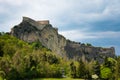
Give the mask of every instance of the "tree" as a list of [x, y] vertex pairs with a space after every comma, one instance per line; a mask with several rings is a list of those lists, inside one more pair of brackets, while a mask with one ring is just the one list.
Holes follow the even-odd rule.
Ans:
[[[117, 74], [118, 75], [117, 65], [117, 61], [115, 59], [111, 58], [105, 58], [105, 60], [102, 68], [101, 69], [101, 78], [105, 78], [113, 80], [118, 80]], [[106, 74], [104, 74], [104, 71], [103, 70], [107, 71], [106, 72]], [[106, 75], [107, 76], [102, 76], [104, 75]], [[111, 74], [112, 72], [112, 76]]]
[[74, 78], [76, 78], [76, 67], [72, 61], [70, 65], [71, 72], [71, 76]]
[[[21, 80], [19, 74], [16, 70], [17, 69], [13, 69], [13, 67], [7, 75], [6, 78], [8, 80]], [[13, 74], [14, 74], [14, 75], [13, 76]]]
[[120, 56], [119, 56], [116, 58], [117, 62], [117, 70], [115, 71], [118, 71], [116, 74], [119, 79], [120, 77]]
[[93, 68], [94, 72], [93, 73], [100, 77], [100, 65], [98, 61], [95, 61]]
[[78, 78], [80, 78], [87, 79], [85, 78], [89, 79], [90, 78], [90, 74], [88, 68], [87, 70], [85, 64], [81, 59], [79, 62], [78, 71], [77, 69], [77, 74]]
[[101, 67], [101, 78], [107, 80], [113, 80], [111, 76], [112, 76], [112, 72], [110, 68], [106, 67]]
[[3, 57], [4, 51], [3, 49], [5, 42], [4, 40], [0, 40], [0, 56]]
[[93, 46], [89, 43], [86, 43], [86, 46]]
[[0, 80], [4, 80], [5, 79], [5, 75], [6, 75], [4, 71], [0, 70]]
[[43, 47], [41, 43], [39, 41], [35, 41], [37, 42], [34, 42], [30, 45], [32, 45], [32, 48], [36, 49], [36, 50]]

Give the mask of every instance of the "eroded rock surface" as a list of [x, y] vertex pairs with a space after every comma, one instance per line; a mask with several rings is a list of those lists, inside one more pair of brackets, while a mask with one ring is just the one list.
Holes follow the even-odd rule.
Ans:
[[21, 23], [15, 26], [11, 29], [11, 35], [12, 35], [18, 38], [27, 42], [29, 42], [40, 41], [42, 44], [43, 45], [49, 49], [50, 49], [54, 52], [61, 56], [61, 57], [65, 57], [69, 59], [77, 59], [83, 56], [88, 60], [92, 60], [92, 59], [100, 61], [104, 61], [102, 60], [106, 57], [115, 57], [115, 52], [114, 47], [109, 48], [105, 48], [89, 46], [84, 45], [80, 43], [75, 42], [68, 40], [63, 36], [59, 34], [58, 35], [58, 31], [57, 29], [52, 27], [52, 26], [49, 22], [48, 20], [43, 21], [39, 22], [41, 21], [36, 21], [27, 17], [23, 17], [23, 19]]

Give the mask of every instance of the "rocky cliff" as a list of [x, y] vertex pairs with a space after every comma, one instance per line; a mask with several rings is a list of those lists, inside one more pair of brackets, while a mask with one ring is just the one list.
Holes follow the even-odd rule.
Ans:
[[50, 21], [45, 21], [45, 22], [43, 21], [39, 22], [41, 21], [36, 21], [27, 17], [23, 17], [23, 18], [22, 22], [18, 25], [14, 26], [11, 30], [11, 35], [12, 35], [18, 38], [27, 42], [31, 42], [29, 43], [36, 41], [40, 41], [42, 44], [44, 46], [56, 53], [62, 57], [65, 57], [69, 59], [77, 59], [83, 56], [86, 56], [84, 57], [88, 60], [96, 59], [95, 60], [101, 61], [104, 59], [102, 58], [109, 57], [114, 57], [115, 55], [115, 51], [113, 47], [109, 48], [105, 48], [97, 47], [92, 46], [84, 45], [80, 43], [75, 42], [68, 40], [63, 36], [59, 34], [58, 35], [58, 31], [57, 29], [52, 27], [52, 25], [48, 22]]

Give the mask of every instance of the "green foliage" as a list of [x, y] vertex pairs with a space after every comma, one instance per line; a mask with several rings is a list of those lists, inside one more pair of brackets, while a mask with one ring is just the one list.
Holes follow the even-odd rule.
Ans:
[[89, 79], [90, 78], [90, 74], [88, 69], [86, 68], [85, 63], [85, 61], [84, 63], [81, 59], [79, 62], [78, 71], [77, 69], [77, 74], [78, 78]]
[[41, 43], [38, 41], [31, 43], [32, 48], [37, 50], [38, 49], [43, 47]]
[[[62, 74], [61, 67], [63, 68], [67, 68], [62, 65], [62, 62], [66, 62], [61, 59], [61, 58], [57, 56], [48, 49], [43, 46], [42, 45], [40, 42], [34, 42], [29, 44], [14, 37], [6, 34], [1, 34], [0, 37], [0, 71], [4, 71], [6, 75], [5, 76], [7, 80], [13, 80], [30, 79], [40, 77], [62, 77]], [[15, 74], [17, 75], [14, 75]]]
[[[6, 74], [6, 79], [9, 80], [20, 80], [19, 75], [19, 73], [15, 70], [17, 69], [11, 69], [7, 75]], [[14, 75], [13, 76], [13, 74], [14, 74]]]
[[[63, 77], [63, 73], [65, 77], [79, 78], [83, 78], [90, 79], [91, 77], [91, 75], [96, 74], [103, 79], [108, 79], [117, 80], [118, 73], [120, 78], [120, 57], [117, 58], [117, 62], [115, 59], [111, 58], [106, 58], [104, 64], [101, 64], [101, 65], [97, 62], [94, 64], [95, 61], [91, 62], [93, 61], [89, 62], [85, 61], [85, 57], [82, 58], [82, 60], [74, 62], [71, 60], [69, 61], [64, 58], [62, 58], [55, 54], [50, 50], [46, 48], [38, 41], [32, 43], [28, 43], [18, 39], [5, 33], [0, 33], [0, 79], [4, 79], [5, 78], [8, 80], [27, 80], [35, 78], [46, 78], [44, 77], [53, 78]], [[87, 44], [87, 46], [92, 46], [89, 44]], [[85, 44], [82, 45], [86, 46]], [[119, 73], [116, 72], [118, 71]]]
[[101, 78], [104, 79], [108, 80], [111, 79], [112, 73], [111, 69], [107, 67], [101, 67]]
[[4, 41], [0, 39], [0, 56], [3, 56], [4, 52], [3, 51]]
[[100, 65], [98, 61], [95, 61], [93, 68], [94, 72], [92, 73], [95, 74], [100, 77]]
[[117, 61], [116, 70], [116, 74], [115, 74], [117, 78], [120, 78], [120, 57], [119, 55], [116, 59]]
[[83, 46], [92, 46], [92, 44], [88, 43], [85, 44], [85, 43], [80, 44]]
[[[105, 62], [104, 63], [102, 68], [101, 66], [101, 78], [105, 79], [103, 78], [105, 78], [113, 80], [118, 80], [118, 74], [117, 65], [117, 61], [115, 59], [111, 58], [105, 58]], [[104, 72], [105, 72], [106, 70], [106, 73], [104, 77]], [[104, 69], [105, 71], [103, 71]]]
[[71, 77], [76, 78], [76, 67], [72, 61], [70, 65], [71, 73]]
[[0, 56], [4, 56], [8, 55], [12, 57], [14, 54], [15, 53], [17, 52], [15, 51], [22, 49], [20, 48], [24, 49], [24, 47], [30, 47], [28, 44], [14, 37], [7, 34], [2, 34], [4, 35], [0, 36]]
[[86, 43], [86, 46], [93, 46], [89, 43]]
[[5, 77], [5, 72], [0, 70], [0, 80], [3, 80]]

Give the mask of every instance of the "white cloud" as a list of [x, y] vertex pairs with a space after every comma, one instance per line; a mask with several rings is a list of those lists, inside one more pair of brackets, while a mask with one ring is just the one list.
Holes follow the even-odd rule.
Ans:
[[[12, 21], [14, 27], [15, 23], [14, 25], [15, 22], [13, 21], [18, 21], [16, 22], [20, 21], [17, 19], [21, 19], [22, 16], [27, 16], [32, 18], [35, 19], [39, 20], [40, 19], [48, 19], [52, 22], [51, 23], [55, 24], [56, 22], [56, 24], [59, 23], [59, 15], [64, 12], [70, 8], [70, 5], [67, 4], [66, 0], [59, 1], [55, 0], [47, 1], [49, 0], [36, 0], [32, 1], [26, 0], [0, 0], [0, 5], [1, 3], [0, 8], [0, 16], [2, 16], [3, 17], [3, 24], [2, 22], [0, 25], [0, 26], [4, 26], [10, 28], [9, 29], [13, 26], [9, 25], [11, 24], [10, 22]], [[7, 31], [9, 30], [2, 27], [2, 30]], [[7, 15], [11, 16], [10, 18], [6, 16], [9, 16]], [[9, 19], [10, 21], [7, 20]], [[4, 17], [3, 16], [4, 15], [5, 16]], [[61, 21], [60, 23], [62, 23]], [[1, 28], [0, 30], [1, 32]], [[1, 15], [2, 14], [4, 14], [2, 15]], [[6, 23], [6, 26], [5, 25]]]
[[22, 5], [25, 1], [26, 0], [0, 0], [0, 3], [9, 5], [18, 6]]
[[118, 32], [111, 31], [101, 32], [89, 32], [85, 30], [71, 30], [67, 31], [60, 31], [59, 33], [66, 37], [67, 39], [74, 40], [78, 40], [91, 39], [100, 39], [105, 38], [103, 39], [108, 38], [120, 38], [119, 34], [120, 36], [120, 31]]
[[[13, 27], [9, 27], [8, 26], [12, 23], [7, 22], [6, 17], [7, 19], [9, 18], [5, 16], [12, 16], [8, 19], [13, 22], [13, 25], [15, 25], [14, 22], [14, 21], [18, 22], [19, 20], [17, 19], [21, 19], [21, 16], [27, 16], [37, 20], [42, 19], [49, 19], [51, 22], [51, 24], [65, 27], [68, 27], [64, 25], [71, 23], [72, 22], [76, 24], [84, 24], [85, 26], [89, 26], [90, 23], [93, 22], [110, 18], [120, 14], [120, 10], [119, 5], [120, 7], [120, 1], [118, 0], [84, 0], [59, 0], [61, 1], [55, 0], [49, 0], [51, 1], [45, 0], [11, 0], [0, 0], [0, 17], [2, 13], [3, 14], [4, 14], [3, 24], [1, 22], [0, 26], [4, 26], [2, 25], [4, 24], [8, 24], [7, 25], [5, 25], [9, 28]], [[4, 31], [6, 31], [5, 29]]]

